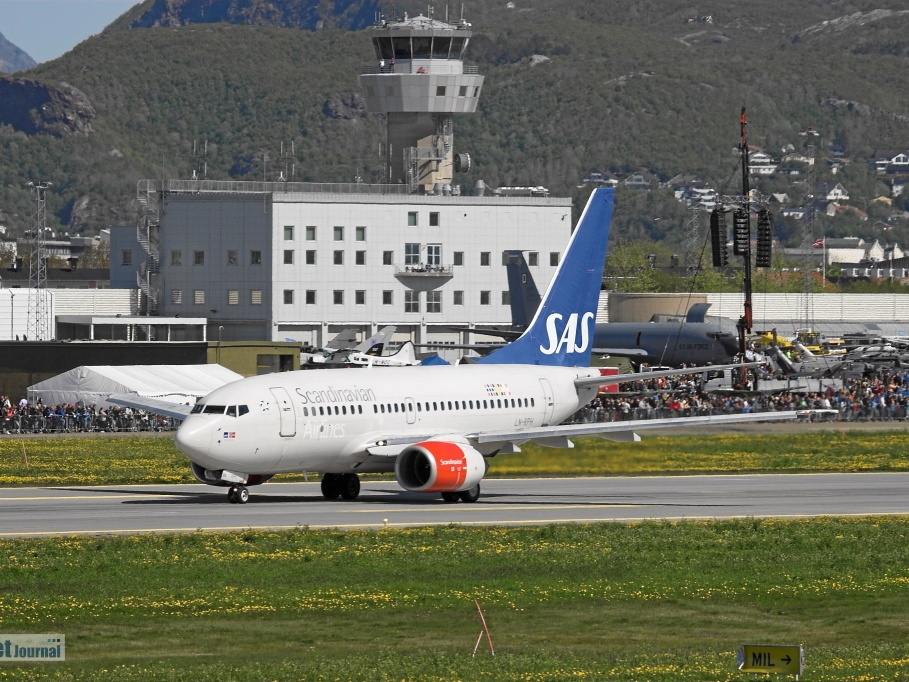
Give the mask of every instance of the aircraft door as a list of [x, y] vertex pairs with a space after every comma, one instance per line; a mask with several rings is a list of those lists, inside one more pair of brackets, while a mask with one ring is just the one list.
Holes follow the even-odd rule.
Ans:
[[406, 420], [408, 424], [414, 424], [416, 421], [416, 408], [415, 403], [413, 399], [408, 397], [409, 398], [405, 398], [405, 406]]
[[544, 378], [539, 379], [543, 392], [543, 400], [544, 414], [541, 426], [548, 426], [552, 418], [554, 409], [554, 400], [552, 387], [548, 379]]
[[294, 406], [290, 396], [286, 389], [282, 387], [273, 387], [269, 389], [276, 401], [278, 407], [280, 423], [280, 436], [285, 437], [291, 437], [295, 436], [296, 430], [296, 418]]

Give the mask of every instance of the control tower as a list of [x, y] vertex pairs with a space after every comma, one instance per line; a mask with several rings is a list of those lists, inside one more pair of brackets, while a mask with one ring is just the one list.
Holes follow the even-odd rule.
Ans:
[[470, 167], [470, 157], [467, 153], [454, 154], [452, 114], [473, 113], [476, 109], [484, 78], [478, 74], [476, 66], [465, 66], [463, 60], [472, 32], [469, 24], [462, 19], [452, 24], [421, 15], [409, 18], [405, 15], [403, 20], [381, 20], [374, 26], [372, 40], [378, 62], [376, 72], [360, 75], [367, 111], [387, 114], [387, 133], [385, 154], [386, 182], [407, 184], [412, 192], [451, 191], [453, 172], [467, 172]]

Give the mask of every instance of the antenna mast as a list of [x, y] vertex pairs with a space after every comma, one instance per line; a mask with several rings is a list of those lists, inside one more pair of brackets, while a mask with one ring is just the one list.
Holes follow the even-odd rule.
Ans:
[[27, 183], [34, 192], [36, 199], [36, 209], [29, 241], [29, 299], [28, 338], [36, 341], [49, 339], [48, 319], [47, 266], [46, 229], [46, 190], [52, 183], [41, 181]]

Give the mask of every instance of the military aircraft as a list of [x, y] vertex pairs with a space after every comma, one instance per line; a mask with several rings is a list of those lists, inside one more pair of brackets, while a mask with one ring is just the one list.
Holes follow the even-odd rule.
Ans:
[[[694, 303], [683, 320], [662, 322], [596, 323], [593, 336], [593, 353], [630, 359], [633, 365], [640, 366], [644, 364], [673, 367], [729, 363], [733, 361], [739, 350], [738, 335], [720, 325], [706, 320], [706, 315], [711, 303]], [[511, 303], [512, 329], [489, 327], [458, 328], [462, 330], [506, 339], [518, 337], [539, 306], [540, 297], [522, 251], [507, 251], [506, 263]], [[484, 353], [500, 346], [496, 344], [450, 345], [446, 348], [465, 348]]]
[[[240, 504], [249, 501], [249, 486], [263, 483], [276, 474], [290, 472], [319, 472], [323, 497], [355, 499], [360, 492], [360, 472], [394, 472], [398, 484], [407, 491], [440, 495], [447, 502], [476, 502], [491, 456], [520, 452], [520, 445], [529, 441], [552, 447], [572, 448], [571, 437], [595, 434], [618, 441], [639, 441], [636, 431], [645, 429], [795, 418], [795, 412], [753, 413], [628, 422], [561, 425], [564, 420], [595, 398], [601, 385], [629, 380], [637, 375], [604, 376], [599, 369], [589, 367], [595, 317], [614, 199], [612, 188], [598, 188], [593, 192], [554, 277], [530, 325], [518, 339], [471, 364], [375, 369], [284, 372], [245, 378], [216, 389], [191, 407], [124, 394], [110, 396], [111, 402], [143, 408], [184, 419], [175, 436], [176, 447], [189, 459], [192, 472], [201, 483], [228, 488], [227, 501]], [[683, 369], [654, 372], [653, 376], [667, 376], [692, 371]]]
[[377, 357], [381, 355], [385, 345], [392, 337], [396, 330], [396, 326], [385, 326], [374, 335], [352, 347], [348, 345], [355, 340], [355, 336], [350, 341], [350, 335], [354, 330], [344, 330], [337, 336], [319, 353], [315, 353], [304, 359], [301, 353], [301, 366], [323, 368], [333, 365], [358, 364], [368, 364], [368, 357]]

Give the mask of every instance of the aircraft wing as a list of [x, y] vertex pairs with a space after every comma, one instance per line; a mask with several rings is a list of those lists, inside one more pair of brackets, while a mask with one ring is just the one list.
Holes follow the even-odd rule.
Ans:
[[608, 440], [624, 442], [638, 442], [640, 438], [636, 432], [664, 428], [692, 428], [728, 424], [770, 421], [783, 421], [795, 419], [798, 415], [797, 411], [776, 412], [714, 415], [696, 417], [688, 417], [563, 425], [523, 429], [488, 431], [468, 434], [467, 438], [478, 443], [519, 443], [533, 441], [541, 445], [561, 448], [573, 446], [568, 439], [574, 437], [597, 435]]
[[643, 357], [649, 355], [646, 350], [638, 348], [608, 348], [594, 347], [591, 353], [598, 354], [602, 354], [620, 357]]
[[501, 444], [500, 451], [504, 453], [520, 452], [518, 445], [531, 441], [543, 446], [561, 448], [573, 448], [570, 438], [586, 436], [599, 436], [605, 439], [620, 442], [637, 442], [641, 440], [638, 431], [672, 428], [693, 428], [729, 424], [793, 420], [800, 416], [800, 411], [729, 414], [688, 417], [561, 425], [503, 430], [483, 431], [461, 435], [430, 433], [409, 435], [405, 437], [394, 437], [371, 439], [363, 448], [371, 455], [381, 457], [396, 457], [409, 445], [428, 440], [446, 440], [465, 441], [477, 444]]
[[112, 394], [106, 399], [112, 403], [127, 406], [182, 420], [188, 416], [195, 402], [195, 398], [188, 397], [192, 404], [184, 404], [141, 396], [133, 393], [126, 394]]
[[722, 371], [729, 369], [735, 369], [759, 367], [762, 363], [752, 362], [750, 363], [741, 363], [661, 370], [652, 372], [610, 375], [604, 375], [597, 377], [583, 377], [575, 380], [575, 386], [579, 388], [600, 385], [607, 385], [626, 382], [641, 381], [662, 377]]

